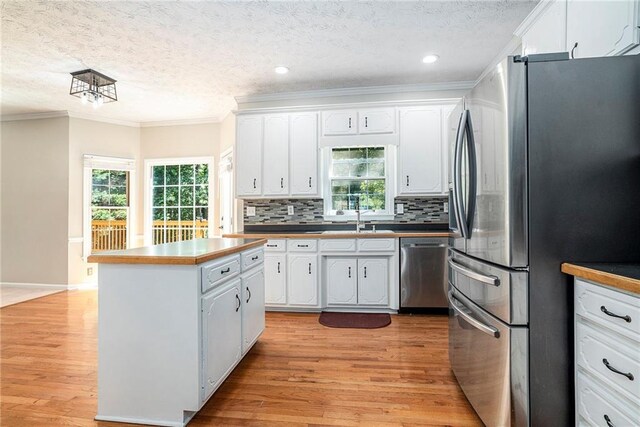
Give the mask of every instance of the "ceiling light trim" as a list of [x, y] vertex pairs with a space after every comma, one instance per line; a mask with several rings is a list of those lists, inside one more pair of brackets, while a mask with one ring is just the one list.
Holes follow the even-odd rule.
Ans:
[[454, 90], [467, 90], [472, 88], [475, 82], [473, 81], [458, 81], [452, 82], [418, 84], [359, 87], [330, 89], [324, 89], [304, 91], [288, 92], [265, 94], [254, 94], [250, 95], [236, 96], [235, 99], [238, 104], [246, 103], [270, 101], [276, 101], [298, 99], [333, 97], [348, 96], [372, 95], [393, 93], [424, 92]]

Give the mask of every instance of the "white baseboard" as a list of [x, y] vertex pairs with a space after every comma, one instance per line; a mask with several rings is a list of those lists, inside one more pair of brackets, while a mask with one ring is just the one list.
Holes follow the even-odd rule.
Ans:
[[60, 284], [55, 284], [35, 283], [13, 282], [0, 282], [0, 285], [10, 287], [19, 287], [28, 288], [32, 287], [49, 288], [53, 290], [56, 289], [64, 290], [68, 289], [68, 285]]
[[67, 287], [68, 290], [86, 290], [95, 289], [99, 288], [97, 283], [81, 283], [79, 284], [69, 284]]

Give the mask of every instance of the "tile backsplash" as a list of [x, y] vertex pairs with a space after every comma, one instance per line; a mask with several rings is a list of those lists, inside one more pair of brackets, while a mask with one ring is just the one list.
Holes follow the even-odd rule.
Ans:
[[[333, 221], [325, 221], [323, 217], [324, 213], [324, 199], [262, 199], [260, 200], [244, 200], [244, 224], [249, 225], [272, 224], [329, 224]], [[396, 214], [394, 220], [383, 222], [406, 223], [440, 223], [448, 221], [448, 214], [444, 210], [444, 204], [449, 200], [445, 197], [395, 197], [394, 208], [398, 203], [402, 203], [404, 208], [404, 214]], [[256, 212], [255, 216], [247, 216], [247, 207], [254, 207]], [[294, 206], [294, 214], [289, 216], [287, 212], [288, 206]]]

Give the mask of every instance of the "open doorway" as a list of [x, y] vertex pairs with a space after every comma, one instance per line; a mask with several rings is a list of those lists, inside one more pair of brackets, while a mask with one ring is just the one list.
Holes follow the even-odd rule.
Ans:
[[231, 148], [222, 153], [219, 165], [219, 183], [220, 205], [220, 234], [227, 234], [233, 232], [234, 220], [234, 211], [233, 206], [234, 202], [233, 191], [233, 152]]

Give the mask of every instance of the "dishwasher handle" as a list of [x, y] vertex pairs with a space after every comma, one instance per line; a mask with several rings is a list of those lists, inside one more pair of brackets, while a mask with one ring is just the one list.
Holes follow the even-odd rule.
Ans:
[[406, 244], [400, 245], [404, 248], [408, 247], [409, 248], [446, 248], [447, 246], [446, 244], [442, 243], [414, 243], [410, 244]]

